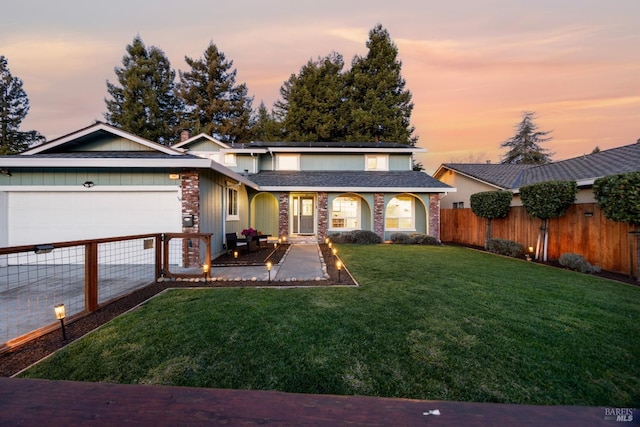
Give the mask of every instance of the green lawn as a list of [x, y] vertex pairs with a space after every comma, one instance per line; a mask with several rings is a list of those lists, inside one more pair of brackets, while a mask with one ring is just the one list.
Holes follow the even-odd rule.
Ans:
[[357, 288], [270, 289], [236, 288], [174, 290], [115, 320], [26, 372], [23, 377], [246, 389], [270, 389], [290, 392], [369, 395], [406, 398], [553, 405], [586, 405], [630, 408], [640, 403], [640, 288], [463, 248], [393, 245], [358, 246], [340, 245], [339, 253], [361, 286]]

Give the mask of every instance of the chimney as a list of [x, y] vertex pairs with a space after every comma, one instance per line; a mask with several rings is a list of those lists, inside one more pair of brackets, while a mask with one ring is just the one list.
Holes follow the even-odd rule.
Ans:
[[181, 131], [180, 138], [180, 142], [183, 142], [189, 139], [190, 137], [190, 132], [188, 129], [184, 129]]

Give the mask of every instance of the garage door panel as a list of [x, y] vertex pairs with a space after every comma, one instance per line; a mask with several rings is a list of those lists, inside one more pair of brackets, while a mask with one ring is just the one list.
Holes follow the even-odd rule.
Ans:
[[139, 234], [173, 232], [181, 232], [181, 204], [177, 191], [98, 192], [13, 192], [8, 194], [8, 246], [14, 246], [49, 242], [79, 240]]

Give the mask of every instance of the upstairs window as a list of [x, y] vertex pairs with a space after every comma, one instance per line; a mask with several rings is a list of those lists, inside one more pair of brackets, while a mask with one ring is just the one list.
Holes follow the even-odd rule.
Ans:
[[224, 158], [224, 164], [230, 166], [236, 166], [236, 154], [234, 153], [225, 153]]
[[300, 158], [299, 154], [277, 154], [277, 170], [286, 170], [295, 171], [300, 170]]
[[365, 155], [365, 170], [370, 171], [388, 171], [388, 155]]

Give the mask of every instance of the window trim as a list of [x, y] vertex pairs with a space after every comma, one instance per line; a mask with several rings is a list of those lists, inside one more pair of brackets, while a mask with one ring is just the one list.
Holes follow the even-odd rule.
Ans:
[[239, 192], [237, 187], [228, 186], [226, 193], [226, 221], [239, 221], [240, 217], [239, 214]]
[[[389, 171], [389, 154], [365, 154], [365, 171]], [[375, 160], [376, 164], [375, 168], [369, 168], [369, 160]], [[382, 162], [382, 167], [381, 165]]]
[[[331, 206], [331, 214], [328, 229], [338, 231], [348, 231], [358, 229], [358, 222], [361, 217], [361, 208], [362, 202], [359, 196], [343, 194], [337, 197], [332, 201]], [[335, 217], [333, 212], [340, 212], [333, 209], [334, 203], [341, 198], [345, 198], [354, 199], [356, 204], [356, 208], [355, 217], [347, 217], [343, 216]], [[355, 218], [355, 227], [333, 227], [333, 219], [345, 219], [345, 224], [347, 224], [347, 219], [351, 218]]]
[[[294, 153], [278, 153], [276, 156], [276, 170], [289, 171], [300, 171], [300, 154]], [[286, 159], [290, 161], [293, 160], [295, 164], [291, 169], [291, 167], [283, 168], [282, 161]]]
[[[416, 211], [415, 205], [416, 201], [415, 196], [407, 195], [399, 195], [393, 197], [387, 204], [385, 208], [385, 230], [390, 231], [416, 231], [415, 225], [416, 217], [415, 219]], [[388, 215], [388, 208], [395, 198], [396, 199], [400, 197], [408, 198], [411, 204], [411, 212], [410, 217], [411, 221], [411, 225], [409, 228], [401, 227], [389, 227], [387, 222], [390, 218], [394, 218], [398, 219], [398, 226], [400, 223], [400, 219], [408, 218], [403, 216], [401, 217], [393, 217]]]

